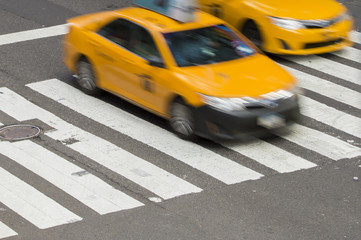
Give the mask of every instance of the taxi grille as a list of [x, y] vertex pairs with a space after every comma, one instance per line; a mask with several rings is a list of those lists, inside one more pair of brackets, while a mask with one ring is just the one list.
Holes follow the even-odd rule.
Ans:
[[324, 47], [332, 45], [337, 44], [343, 41], [343, 39], [341, 38], [339, 38], [334, 40], [322, 42], [310, 43], [305, 44], [304, 49], [308, 49]]

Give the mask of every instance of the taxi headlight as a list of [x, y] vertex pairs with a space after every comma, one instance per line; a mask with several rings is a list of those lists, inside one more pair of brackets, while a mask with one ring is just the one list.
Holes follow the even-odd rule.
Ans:
[[271, 23], [279, 27], [290, 30], [304, 29], [305, 27], [303, 23], [297, 20], [290, 19], [286, 19], [273, 17], [269, 17], [271, 21]]
[[206, 104], [212, 107], [222, 111], [236, 111], [245, 110], [249, 107], [260, 106], [265, 106], [265, 107], [269, 106], [270, 102], [275, 102], [280, 101], [286, 99], [294, 98], [296, 96], [296, 92], [295, 88], [290, 90], [283, 90], [283, 89], [272, 92], [267, 93], [260, 96], [256, 98], [251, 97], [231, 98], [225, 98], [209, 96], [202, 94], [200, 94], [202, 101]]
[[214, 97], [201, 94], [200, 93], [203, 102], [208, 105], [214, 108], [224, 111], [228, 111], [245, 110], [245, 104], [248, 102], [242, 98], [226, 98]]

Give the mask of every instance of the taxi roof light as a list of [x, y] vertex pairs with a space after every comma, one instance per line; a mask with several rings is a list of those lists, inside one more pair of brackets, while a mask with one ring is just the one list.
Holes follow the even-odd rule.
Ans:
[[134, 4], [139, 6], [153, 11], [166, 16], [183, 23], [189, 22], [193, 22], [195, 19], [195, 10], [199, 7], [198, 0], [133, 0]]

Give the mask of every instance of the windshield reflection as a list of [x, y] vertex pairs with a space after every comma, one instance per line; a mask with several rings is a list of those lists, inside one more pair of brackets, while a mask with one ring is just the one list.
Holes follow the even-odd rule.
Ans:
[[223, 25], [217, 25], [209, 27], [190, 30], [177, 32], [165, 33], [164, 36], [176, 62], [179, 67], [182, 67], [196, 65], [202, 65], [223, 62], [241, 58], [252, 55], [257, 52], [241, 39], [230, 29]]

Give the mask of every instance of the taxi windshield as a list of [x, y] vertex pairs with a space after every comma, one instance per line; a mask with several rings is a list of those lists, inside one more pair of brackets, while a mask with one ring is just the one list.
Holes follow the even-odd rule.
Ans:
[[257, 52], [245, 42], [237, 36], [238, 35], [224, 25], [217, 25], [208, 27], [176, 32], [166, 33], [163, 34], [176, 62], [179, 67], [210, 64], [233, 60], [252, 55]]

